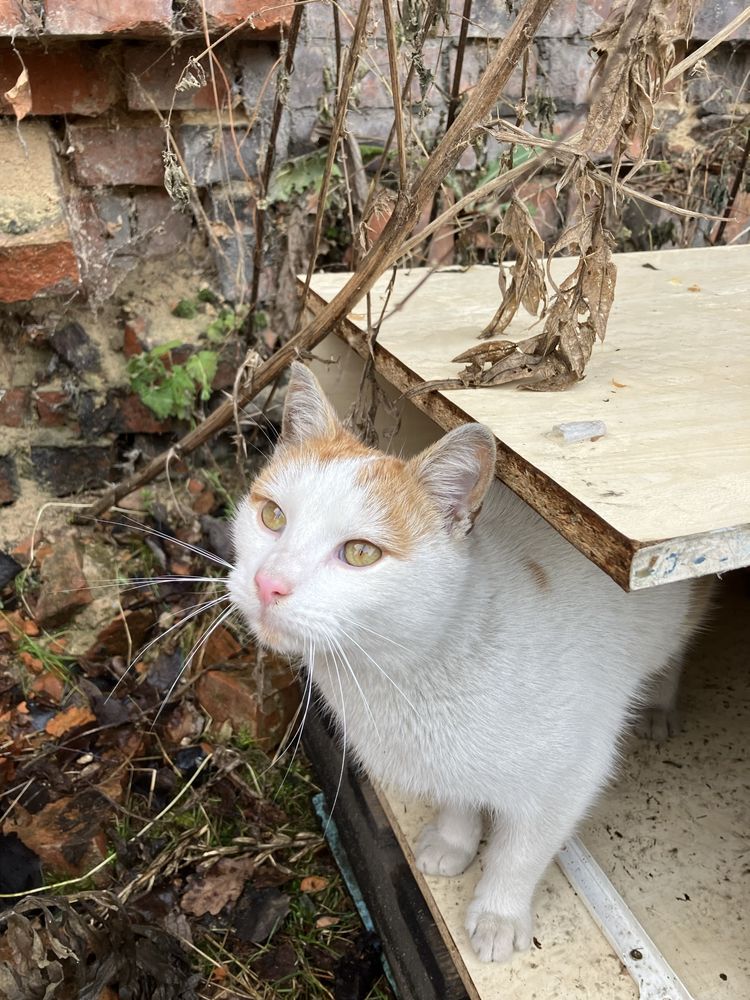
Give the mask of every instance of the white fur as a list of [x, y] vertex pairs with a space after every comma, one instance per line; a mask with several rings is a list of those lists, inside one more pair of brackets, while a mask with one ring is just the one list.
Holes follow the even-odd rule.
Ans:
[[[352, 537], [379, 543], [377, 503], [355, 484], [359, 458], [323, 464], [301, 461], [281, 466], [271, 497], [287, 515], [287, 528], [277, 536], [263, 527], [249, 502], [240, 507], [235, 526], [236, 568], [230, 579], [232, 597], [261, 641], [304, 659], [315, 684], [345, 732], [347, 746], [373, 778], [406, 794], [430, 799], [443, 810], [420, 840], [417, 864], [425, 872], [452, 875], [464, 870], [477, 852], [483, 814], [490, 818], [491, 832], [482, 876], [467, 915], [467, 927], [481, 959], [502, 961], [531, 943], [531, 899], [541, 874], [614, 771], [618, 737], [643, 684], [679, 657], [692, 630], [688, 582], [627, 595], [511, 492], [494, 482], [472, 532], [458, 536], [443, 524], [418, 543], [409, 559], [386, 557], [371, 566], [355, 570], [336, 557], [340, 545]], [[280, 574], [295, 589], [262, 616], [252, 578], [259, 568]], [[547, 581], [542, 587], [529, 562], [541, 567]]]

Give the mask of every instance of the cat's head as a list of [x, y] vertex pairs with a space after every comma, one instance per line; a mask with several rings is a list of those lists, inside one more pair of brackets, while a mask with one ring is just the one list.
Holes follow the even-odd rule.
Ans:
[[494, 475], [495, 442], [490, 430], [476, 423], [456, 429], [413, 459], [405, 461], [365, 446], [342, 426], [313, 374], [302, 364], [294, 362], [286, 398], [280, 443], [239, 506], [234, 525], [235, 567], [230, 576], [230, 593], [259, 641], [282, 653], [302, 654], [332, 635], [340, 640], [366, 629], [387, 630], [395, 606], [420, 611], [435, 595], [435, 587], [449, 587], [457, 550], [470, 530]]

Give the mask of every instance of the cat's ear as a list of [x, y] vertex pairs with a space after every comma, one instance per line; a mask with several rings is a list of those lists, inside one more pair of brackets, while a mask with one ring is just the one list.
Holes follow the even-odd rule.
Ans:
[[453, 430], [414, 459], [412, 463], [419, 478], [444, 514], [447, 525], [452, 533], [458, 535], [466, 534], [471, 529], [495, 474], [496, 446], [494, 434], [482, 424], [468, 424]]
[[339, 422], [317, 379], [307, 367], [298, 361], [293, 361], [290, 366], [291, 377], [287, 389], [282, 421], [282, 440], [286, 443], [301, 443], [309, 439], [332, 436], [339, 427]]

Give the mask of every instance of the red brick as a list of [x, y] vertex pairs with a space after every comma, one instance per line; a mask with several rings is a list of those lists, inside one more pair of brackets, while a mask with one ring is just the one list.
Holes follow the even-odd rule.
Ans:
[[164, 35], [170, 31], [172, 22], [172, 0], [112, 0], [78, 0], [45, 0], [45, 29], [48, 34], [75, 36], [101, 36], [125, 33], [138, 36]]
[[[127, 105], [134, 110], [168, 110], [173, 107], [177, 110], [209, 110], [215, 107], [213, 88], [210, 80], [208, 58], [200, 60], [208, 78], [204, 86], [177, 91], [176, 87], [190, 59], [198, 56], [206, 49], [202, 43], [189, 42], [175, 47], [166, 46], [153, 43], [127, 48], [125, 55], [125, 68], [127, 80]], [[220, 104], [225, 107], [230, 99], [236, 103], [227, 90], [222, 74], [217, 72], [216, 81]], [[220, 49], [214, 54], [221, 61], [227, 80], [232, 81], [235, 71], [227, 55]]]
[[26, 300], [36, 295], [74, 291], [78, 283], [78, 268], [64, 211], [49, 128], [43, 124], [22, 122], [18, 129], [8, 124], [0, 125], [0, 301], [12, 302]]
[[[116, 68], [108, 49], [94, 49], [74, 43], [42, 46], [19, 44], [18, 49], [29, 74], [32, 103], [31, 115], [53, 115], [76, 114], [95, 117], [114, 105], [118, 92], [115, 75]], [[1, 96], [14, 86], [20, 71], [19, 59], [8, 42], [0, 45], [0, 113], [7, 114], [11, 112], [10, 106]]]
[[165, 133], [161, 126], [155, 125], [133, 127], [129, 126], [110, 128], [99, 125], [80, 124], [70, 126], [68, 130], [69, 145], [73, 148], [73, 162], [77, 180], [84, 186], [112, 185], [162, 186], [164, 177], [164, 168], [161, 154], [165, 147]]
[[71, 401], [70, 397], [67, 392], [56, 390], [41, 390], [34, 393], [35, 407], [40, 424], [45, 427], [70, 426], [74, 429], [79, 429], [78, 421], [74, 417], [71, 421], [70, 405]]
[[0, 389], [0, 425], [8, 427], [19, 427], [23, 425], [29, 410], [30, 390], [26, 388], [12, 388], [10, 389]]
[[119, 411], [114, 421], [114, 428], [117, 433], [132, 433], [155, 434], [167, 433], [175, 428], [174, 420], [159, 420], [153, 412], [141, 400], [136, 394], [130, 394], [123, 397], [119, 403]]
[[142, 316], [134, 316], [129, 318], [124, 322], [123, 329], [123, 354], [128, 358], [143, 353], [145, 349], [145, 342], [149, 327], [148, 321]]
[[235, 28], [244, 23], [247, 31], [264, 36], [279, 34], [280, 29], [289, 25], [294, 7], [294, 2], [283, 3], [278, 0], [204, 0], [206, 14], [210, 31], [215, 31]]
[[0, 240], [0, 302], [13, 302], [30, 300], [36, 296], [68, 294], [75, 290], [79, 282], [78, 266], [72, 243], [62, 234], [58, 234], [58, 238], [45, 242], [28, 243], [3, 246]]
[[28, 6], [22, 6], [21, 0], [0, 0], [0, 35], [12, 35], [16, 37], [39, 29], [42, 25], [41, 18], [32, 11]]

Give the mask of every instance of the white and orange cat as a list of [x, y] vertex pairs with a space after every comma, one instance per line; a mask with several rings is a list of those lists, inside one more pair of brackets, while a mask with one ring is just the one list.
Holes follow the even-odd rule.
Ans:
[[404, 461], [364, 446], [341, 425], [312, 373], [295, 362], [287, 395], [280, 443], [239, 508], [234, 525], [236, 562], [229, 581], [230, 593], [258, 640], [276, 651], [301, 657], [360, 763], [375, 780], [438, 805], [437, 819], [422, 832], [417, 851], [417, 867], [427, 874], [457, 875], [474, 860], [486, 820], [489, 834], [481, 877], [466, 917], [466, 927], [479, 958], [503, 962], [532, 942], [532, 897], [542, 873], [612, 774], [620, 735], [646, 685], [651, 680], [663, 721], [672, 705], [681, 655], [705, 608], [704, 590], [681, 582], [649, 592], [626, 594], [510, 491], [494, 481], [495, 441], [489, 429], [476, 424], [455, 429], [414, 459]]

